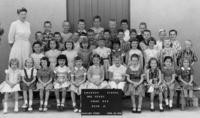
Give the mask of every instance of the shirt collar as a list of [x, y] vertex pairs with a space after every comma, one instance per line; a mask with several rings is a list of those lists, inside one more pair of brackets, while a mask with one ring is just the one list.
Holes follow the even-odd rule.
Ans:
[[83, 66], [79, 67], [81, 68], [75, 67], [74, 69], [76, 70], [74, 71], [81, 70], [83, 69]]

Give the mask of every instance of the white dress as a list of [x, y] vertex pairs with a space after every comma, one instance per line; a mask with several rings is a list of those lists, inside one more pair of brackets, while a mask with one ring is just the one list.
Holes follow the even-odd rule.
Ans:
[[74, 66], [74, 58], [79, 55], [78, 54], [77, 50], [72, 50], [70, 51], [66, 50], [61, 53], [63, 54], [67, 57], [68, 63], [69, 68], [72, 69]]
[[0, 92], [3, 93], [13, 92], [20, 91], [20, 86], [18, 82], [18, 78], [19, 80], [21, 75], [21, 70], [18, 69], [14, 71], [11, 69], [7, 69], [6, 71], [5, 69], [5, 73], [8, 75], [8, 79], [11, 83], [16, 84], [14, 87], [11, 87], [5, 80], [0, 86]]
[[29, 57], [31, 50], [31, 45], [29, 39], [31, 33], [30, 28], [30, 23], [26, 21], [24, 22], [20, 22], [22, 21], [18, 20], [13, 22], [12, 23], [9, 30], [8, 37], [8, 42], [9, 44], [13, 44], [12, 48], [11, 49], [9, 59], [16, 58], [19, 60], [19, 67], [22, 68], [23, 68], [24, 63], [27, 58]]

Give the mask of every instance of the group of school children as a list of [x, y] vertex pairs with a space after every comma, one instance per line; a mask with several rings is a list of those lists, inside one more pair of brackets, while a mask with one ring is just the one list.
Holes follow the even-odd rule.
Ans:
[[[64, 21], [62, 25], [64, 31], [52, 33], [53, 24], [49, 21], [44, 21], [44, 32], [39, 31], [35, 33], [35, 41], [32, 46], [32, 53], [29, 58], [25, 60], [24, 69], [22, 70], [18, 68], [19, 61], [14, 58], [9, 60], [9, 68], [5, 70], [6, 76], [5, 80], [0, 86], [0, 92], [4, 93], [5, 95], [3, 106], [4, 106], [3, 112], [8, 113], [8, 99], [9, 93], [14, 93], [15, 99], [14, 112], [19, 112], [18, 97], [18, 92], [23, 90], [23, 96], [24, 102], [22, 106], [19, 106], [28, 111], [33, 111], [33, 91], [37, 90], [39, 91], [40, 103], [38, 110], [45, 113], [48, 109], [48, 103], [50, 91], [55, 91], [57, 107], [58, 111], [63, 111], [65, 106], [65, 99], [67, 90], [71, 92], [72, 105], [74, 109], [74, 112], [81, 112], [81, 105], [77, 101], [76, 96], [81, 94], [81, 89], [121, 89], [124, 95], [131, 96], [132, 106], [131, 112], [136, 113], [141, 113], [142, 109], [143, 97], [149, 93], [150, 97], [150, 110], [155, 111], [154, 103], [154, 99], [157, 94], [159, 97], [159, 110], [162, 112], [165, 108], [172, 109], [174, 94], [177, 87], [181, 88], [183, 94], [182, 97], [187, 106], [192, 104], [194, 76], [193, 64], [198, 60], [193, 48], [191, 40], [184, 41], [184, 45], [183, 47], [177, 39], [178, 32], [173, 29], [167, 33], [165, 29], [160, 29], [158, 33], [159, 37], [156, 41], [151, 35], [151, 31], [147, 29], [147, 25], [143, 22], [139, 24], [139, 29], [138, 33], [135, 29], [128, 30], [129, 22], [125, 19], [120, 21], [120, 29], [117, 29], [117, 24], [116, 20], [110, 19], [108, 29], [101, 28], [101, 17], [96, 15], [93, 19], [93, 26], [86, 31], [86, 24], [84, 20], [80, 19], [77, 24], [77, 30], [73, 32], [69, 21]], [[163, 106], [163, 100], [165, 103]]]

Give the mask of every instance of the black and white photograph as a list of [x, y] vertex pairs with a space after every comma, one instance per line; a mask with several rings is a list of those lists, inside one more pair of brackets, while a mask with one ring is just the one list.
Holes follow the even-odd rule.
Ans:
[[200, 114], [200, 63], [199, 59], [200, 51], [199, 47], [200, 43], [200, 0], [0, 0], [0, 118], [184, 118], [186, 117], [199, 118]]

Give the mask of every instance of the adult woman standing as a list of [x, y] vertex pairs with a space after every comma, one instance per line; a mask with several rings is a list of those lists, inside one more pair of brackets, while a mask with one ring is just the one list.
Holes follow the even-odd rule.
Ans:
[[16, 58], [19, 60], [19, 67], [22, 68], [24, 67], [24, 63], [27, 58], [29, 57], [31, 50], [31, 45], [29, 39], [31, 33], [30, 28], [30, 23], [26, 21], [27, 11], [27, 9], [26, 8], [22, 8], [17, 10], [17, 13], [19, 17], [19, 19], [11, 23], [11, 24], [8, 35], [8, 43], [10, 44], [11, 48], [9, 59]]

